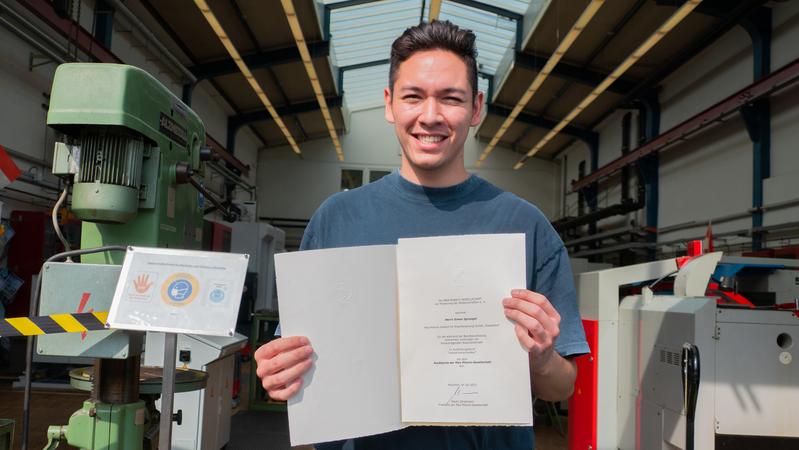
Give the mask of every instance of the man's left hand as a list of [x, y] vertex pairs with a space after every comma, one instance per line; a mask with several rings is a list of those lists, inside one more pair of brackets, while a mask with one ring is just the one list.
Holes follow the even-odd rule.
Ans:
[[515, 323], [515, 331], [518, 339], [523, 348], [530, 354], [530, 366], [534, 374], [546, 374], [554, 355], [554, 343], [560, 332], [560, 326], [561, 317], [546, 297], [538, 293], [521, 289], [516, 289], [511, 292], [512, 297], [503, 299], [504, 312], [507, 317]]

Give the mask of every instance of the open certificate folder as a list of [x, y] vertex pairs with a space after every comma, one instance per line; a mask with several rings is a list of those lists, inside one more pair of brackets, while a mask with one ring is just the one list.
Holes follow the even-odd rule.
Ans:
[[314, 365], [304, 377], [302, 391], [288, 402], [291, 445], [309, 444], [383, 433], [414, 425], [532, 425], [532, 410], [528, 356], [517, 341], [513, 323], [504, 317], [502, 299], [510, 296], [511, 290], [526, 287], [524, 234], [497, 234], [400, 239], [397, 245], [355, 247], [287, 253], [275, 255], [282, 335], [308, 337], [314, 350]]

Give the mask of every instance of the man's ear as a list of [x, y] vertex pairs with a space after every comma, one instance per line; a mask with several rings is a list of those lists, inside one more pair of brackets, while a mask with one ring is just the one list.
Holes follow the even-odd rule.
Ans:
[[471, 118], [470, 125], [472, 127], [479, 125], [481, 119], [481, 115], [482, 109], [484, 102], [484, 94], [482, 91], [478, 91], [475, 97], [473, 107], [473, 113]]
[[392, 97], [392, 93], [390, 88], [386, 87], [384, 90], [385, 114], [385, 118], [390, 124], [395, 122], [393, 111], [391, 107]]

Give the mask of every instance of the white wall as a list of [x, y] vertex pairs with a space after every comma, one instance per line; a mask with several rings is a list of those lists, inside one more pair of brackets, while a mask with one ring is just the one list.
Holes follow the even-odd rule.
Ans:
[[[659, 227], [694, 221], [699, 223], [698, 227], [660, 235], [659, 240], [666, 241], [703, 235], [708, 220], [722, 216], [745, 212], [752, 206], [753, 146], [740, 115], [735, 113], [724, 123], [710, 128], [661, 155]], [[663, 112], [661, 130], [665, 130], [738, 91], [753, 82], [753, 53], [750, 36], [740, 27], [736, 27], [665, 80], [661, 97]], [[798, 110], [795, 100], [797, 91], [796, 87], [771, 96], [771, 165], [772, 177], [765, 181], [764, 205], [799, 197], [797, 186], [799, 159], [796, 148]], [[795, 2], [773, 3], [773, 36], [770, 68], [775, 71], [799, 56], [795, 43], [799, 35], [799, 5]], [[795, 221], [799, 208], [768, 212], [764, 218], [765, 225]], [[713, 225], [714, 233], [750, 229], [752, 222], [750, 217]], [[729, 243], [749, 242], [748, 238], [729, 237]]]
[[[659, 234], [660, 242], [703, 236], [709, 219], [745, 212], [752, 206], [752, 145], [740, 115], [732, 114], [723, 124], [713, 126], [667, 149], [660, 157], [659, 214], [659, 228], [696, 221], [694, 228]], [[735, 27], [664, 80], [660, 87], [661, 117], [660, 131], [664, 132], [753, 82], [753, 54], [750, 36], [740, 27]], [[799, 199], [799, 155], [796, 144], [799, 140], [799, 107], [795, 100], [799, 94], [799, 85], [771, 95], [771, 178], [764, 180], [764, 204]], [[773, 2], [773, 32], [771, 70], [775, 71], [799, 57], [799, 2]], [[600, 133], [599, 167], [620, 156], [621, 122], [624, 112], [620, 111], [610, 115], [594, 130]], [[566, 159], [566, 177], [568, 181], [577, 178], [577, 165], [580, 160], [589, 158], [586, 146], [576, 142], [559, 156]], [[765, 212], [764, 226], [797, 221], [799, 207]], [[751, 217], [712, 225], [715, 234], [751, 228]], [[618, 198], [620, 177], [616, 176], [612, 183], [603, 183], [604, 191], [600, 193], [600, 208], [605, 200], [612, 205]], [[575, 215], [577, 194], [568, 194], [565, 199], [566, 208], [565, 215]], [[617, 217], [615, 225], [611, 219], [600, 222], [600, 231], [623, 225], [625, 221]], [[728, 243], [749, 242], [748, 238], [730, 237]], [[635, 180], [633, 176], [630, 195], [635, 196]], [[643, 212], [626, 217], [643, 219]], [[637, 121], [633, 114], [633, 138]]]
[[[794, 85], [772, 99], [771, 107], [772, 115], [771, 177], [764, 182], [764, 201], [766, 205], [783, 201], [799, 199], [799, 154], [798, 150], [799, 136], [799, 107], [796, 101], [799, 96], [799, 85]], [[799, 58], [799, 51], [796, 44], [799, 40], [799, 4], [795, 2], [775, 3], [773, 19], [772, 69], [777, 69]], [[799, 207], [764, 212], [764, 225], [768, 226], [783, 223], [799, 221]]]
[[[50, 165], [52, 157], [53, 132], [46, 127], [45, 94], [49, 94], [56, 65], [52, 63], [29, 69], [29, 56], [40, 52], [7, 29], [4, 25], [0, 26], [0, 92], [5, 107], [0, 109], [0, 145]], [[163, 62], [164, 58], [157, 50], [149, 48], [144, 36], [129, 25], [121, 14], [116, 13], [111, 50], [126, 63], [146, 70], [180, 98], [182, 91], [180, 78], [174, 67]], [[202, 83], [194, 90], [192, 107], [202, 119], [209, 134], [223, 144], [226, 140], [227, 115], [232, 114], [232, 108], [206, 83]], [[248, 129], [242, 129], [237, 136], [236, 156], [251, 167], [250, 174], [245, 180], [254, 185], [257, 178], [257, 153], [261, 144]], [[52, 207], [52, 201], [23, 195], [6, 190], [0, 193], [0, 201], [4, 202], [4, 217], [13, 209], [47, 209]], [[67, 47], [67, 40], [59, 35], [20, 5], [12, 4], [13, 9], [46, 33], [63, 47]], [[49, 169], [38, 167], [31, 169], [32, 164], [16, 158], [16, 162], [24, 172], [31, 170], [38, 175], [36, 180], [55, 185], [58, 181], [49, 174]], [[91, 32], [94, 12], [94, 1], [84, 0], [81, 5], [81, 26]], [[9, 188], [23, 190], [54, 199], [56, 194], [54, 190], [45, 190], [17, 181]], [[224, 179], [209, 172], [205, 182], [215, 192], [224, 193]], [[236, 197], [240, 199], [250, 199], [248, 194], [236, 191]], [[79, 52], [78, 57], [80, 61], [89, 61], [87, 55]]]
[[[40, 53], [19, 39], [4, 26], [0, 26], [0, 68], [0, 97], [4, 106], [0, 110], [0, 144], [11, 152], [20, 153], [44, 163], [37, 165], [12, 157], [23, 172], [24, 177], [30, 176], [36, 181], [43, 181], [55, 185], [57, 181], [43, 166], [50, 163], [52, 152], [52, 138], [45, 126], [46, 110], [42, 105], [48, 103], [45, 94], [49, 94], [52, 78], [55, 68], [54, 64], [42, 65], [29, 72], [29, 58], [32, 53]], [[9, 188], [0, 192], [0, 199], [3, 203], [2, 217], [7, 218], [12, 210], [40, 209], [51, 204], [46, 198], [56, 198], [55, 190], [45, 191], [35, 186], [24, 183], [20, 180], [12, 184]], [[34, 195], [25, 195], [11, 190], [30, 192]]]
[[[377, 108], [352, 112], [349, 133], [340, 136], [346, 161], [340, 163], [336, 158], [332, 143], [328, 138], [302, 143], [303, 160], [294, 155], [288, 147], [279, 147], [263, 150], [259, 162], [258, 196], [259, 200], [259, 216], [298, 219], [308, 219], [326, 198], [340, 190], [340, 171], [345, 168], [392, 170], [400, 167], [400, 147], [392, 125], [386, 122], [382, 106]], [[466, 141], [464, 157], [467, 169], [506, 190], [514, 193], [535, 204], [550, 217], [554, 217], [558, 206], [556, 193], [559, 188], [560, 170], [558, 164], [535, 159], [516, 172], [511, 168], [521, 156], [501, 147], [497, 147], [479, 170], [473, 166], [486, 144], [476, 140], [472, 133]]]
[[[686, 239], [703, 233], [709, 220], [737, 212], [745, 212], [752, 204], [752, 144], [739, 114], [732, 114], [724, 124], [709, 128], [663, 153], [660, 159], [659, 228], [695, 220], [699, 225], [695, 228], [659, 234], [659, 242]], [[665, 80], [660, 97], [661, 105], [661, 133], [752, 83], [753, 79], [753, 63], [751, 39], [741, 27], [735, 27]], [[750, 228], [751, 217], [734, 221], [714, 224], [713, 231], [717, 233]]]

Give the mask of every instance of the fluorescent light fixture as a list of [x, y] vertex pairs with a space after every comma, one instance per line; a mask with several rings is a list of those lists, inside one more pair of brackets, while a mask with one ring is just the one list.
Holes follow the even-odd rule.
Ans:
[[597, 98], [616, 80], [621, 76], [660, 41], [667, 34], [671, 31], [700, 4], [702, 0], [688, 0], [620, 64], [598, 85], [560, 122], [527, 152], [525, 156], [512, 167], [516, 170], [523, 166], [527, 159], [533, 156], [538, 152]]
[[271, 116], [289, 143], [292, 149], [297, 155], [301, 155], [301, 151], [292, 135], [266, 95], [263, 89], [253, 75], [234, 45], [205, 0], [194, 0], [195, 4], [201, 12], [220, 41], [241, 72]]
[[339, 161], [344, 161], [344, 156], [341, 144], [334, 126], [331, 114], [329, 109], [316, 71], [305, 40], [302, 31], [292, 0], [280, 0], [287, 18], [293, 36], [301, 56], [302, 61], [310, 81], [325, 122], [327, 128], [333, 142]]
[[438, 19], [440, 15], [442, 0], [431, 0], [430, 4], [429, 15], [429, 22], [431, 22]]
[[515, 120], [532, 98], [534, 94], [538, 91], [551, 72], [595, 15], [605, 0], [592, 0], [592, 2], [587, 6], [561, 41], [556, 49], [536, 76], [493, 137], [486, 147], [476, 163], [478, 169], [496, 146]]

